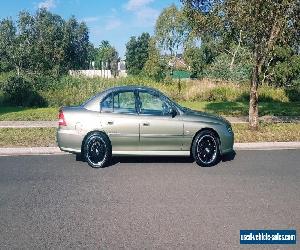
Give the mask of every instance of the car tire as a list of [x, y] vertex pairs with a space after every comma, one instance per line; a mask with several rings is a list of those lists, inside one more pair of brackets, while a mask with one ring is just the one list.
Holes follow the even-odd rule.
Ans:
[[109, 139], [104, 133], [96, 132], [89, 135], [84, 142], [83, 151], [83, 155], [86, 161], [91, 167], [96, 168], [102, 168], [108, 166], [109, 163], [111, 159], [112, 153], [112, 149], [111, 144]]
[[219, 162], [220, 158], [220, 150], [219, 148], [220, 144], [219, 139], [214, 132], [208, 130], [204, 130], [197, 134], [192, 144], [192, 150], [191, 148], [193, 158], [199, 166], [206, 167], [214, 166], [215, 165]]

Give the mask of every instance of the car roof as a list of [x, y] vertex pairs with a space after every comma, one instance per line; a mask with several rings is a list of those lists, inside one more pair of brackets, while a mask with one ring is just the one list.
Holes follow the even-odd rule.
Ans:
[[135, 89], [144, 90], [148, 90], [157, 92], [161, 92], [158, 90], [150, 87], [138, 85], [126, 85], [124, 86], [118, 86], [107, 89], [99, 94], [106, 92], [106, 93], [109, 92], [121, 91], [125, 90], [123, 91], [130, 90], [137, 90]]

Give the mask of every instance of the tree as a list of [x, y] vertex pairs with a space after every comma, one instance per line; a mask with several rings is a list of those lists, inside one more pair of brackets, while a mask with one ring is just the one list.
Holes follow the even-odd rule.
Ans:
[[92, 43], [89, 43], [88, 50], [88, 55], [89, 69], [93, 69], [94, 68], [94, 64], [96, 59], [97, 50], [96, 49]]
[[88, 28], [84, 22], [79, 23], [74, 16], [72, 17], [65, 23], [64, 36], [63, 40], [64, 42], [66, 57], [66, 69], [85, 69], [89, 67], [88, 54], [89, 56], [89, 39]]
[[16, 24], [12, 20], [4, 19], [0, 21], [0, 52], [1, 58], [0, 69], [4, 71], [15, 70], [17, 74], [22, 73], [37, 75], [59, 75], [66, 72], [69, 69], [84, 69], [89, 67], [89, 61], [88, 57], [90, 45], [87, 26], [83, 23], [79, 23], [74, 17], [66, 21], [59, 16], [51, 13], [45, 9], [39, 9], [33, 16], [26, 12], [20, 12]]
[[106, 65], [110, 59], [110, 53], [111, 46], [107, 40], [102, 40], [99, 46], [99, 47], [96, 52], [95, 59], [95, 64], [96, 68], [101, 69], [106, 69]]
[[148, 58], [149, 52], [149, 47], [150, 37], [149, 33], [144, 32], [142, 35], [137, 38], [137, 46], [136, 50], [137, 62], [137, 67], [139, 71], [143, 71], [142, 70]]
[[183, 57], [185, 61], [189, 66], [193, 77], [200, 78], [204, 77], [205, 72], [211, 65], [220, 53], [221, 49], [220, 50], [221, 45], [219, 41], [215, 41], [211, 34], [207, 34], [199, 39], [193, 35], [190, 35], [188, 40], [184, 44]]
[[139, 72], [137, 65], [138, 65], [136, 53], [137, 48], [138, 44], [137, 45], [136, 37], [132, 36], [126, 45], [126, 51], [125, 55], [126, 61], [126, 69], [128, 73], [128, 74], [137, 75]]
[[151, 38], [149, 44], [148, 55], [149, 55], [147, 60], [144, 66], [143, 71], [145, 74], [147, 76], [156, 80], [156, 81], [160, 81], [164, 79], [165, 77], [165, 75], [166, 63], [162, 60], [161, 59], [159, 51], [156, 47], [156, 42], [154, 38]]
[[111, 55], [110, 68], [111, 72], [114, 77], [117, 77], [118, 73], [118, 64], [120, 60], [119, 55], [116, 49], [113, 47], [111, 51]]
[[0, 41], [0, 49], [2, 69], [7, 70], [15, 69], [18, 75], [20, 74], [20, 71], [23, 71], [31, 67], [34, 60], [30, 60], [32, 59], [34, 45], [33, 44], [33, 21], [31, 16], [26, 12], [20, 12], [16, 27], [12, 20], [6, 19], [2, 20], [0, 24], [0, 34], [1, 32]]
[[169, 51], [172, 56], [177, 53], [178, 48], [183, 45], [188, 36], [189, 32], [185, 16], [184, 16], [182, 11], [177, 9], [177, 8], [174, 4], [162, 10], [156, 22], [155, 29], [155, 35], [158, 42], [163, 49]]
[[189, 65], [191, 73], [192, 73], [191, 77], [196, 78], [200, 78], [203, 76], [203, 72], [206, 66], [205, 57], [204, 52], [202, 47], [199, 47], [192, 44], [187, 44], [184, 50], [183, 57], [186, 63]]
[[220, 38], [225, 40], [229, 38], [237, 42], [242, 31], [242, 42], [251, 52], [253, 62], [250, 89], [249, 116], [249, 125], [251, 129], [258, 129], [258, 86], [261, 82], [263, 69], [266, 65], [274, 50], [275, 45], [293, 37], [295, 40], [299, 31], [300, 5], [299, 0], [281, 0], [276, 1], [270, 0], [213, 0], [182, 0], [184, 7], [184, 11], [194, 32], [199, 34], [200, 36], [206, 33], [214, 34], [215, 40]]
[[47, 74], [55, 75], [57, 76], [66, 70], [65, 69], [66, 51], [64, 47], [64, 30], [65, 22], [60, 16], [52, 14], [45, 9], [39, 9], [36, 13], [32, 18], [33, 25], [32, 36], [32, 45], [33, 47], [31, 57], [32, 64], [28, 70], [35, 73], [40, 75]]
[[95, 64], [96, 68], [108, 70], [111, 70], [113, 75], [116, 77], [118, 72], [118, 67], [119, 57], [118, 53], [114, 47], [110, 45], [109, 41], [103, 40], [100, 44], [98, 49], [97, 50], [95, 60]]
[[110, 69], [110, 65], [112, 60], [113, 60], [114, 54], [115, 49], [113, 48], [107, 40], [103, 40], [100, 44], [96, 54], [95, 63], [96, 67], [100, 69]]
[[12, 20], [6, 19], [0, 21], [0, 58], [1, 56], [0, 65], [0, 69], [3, 71], [8, 71], [12, 69], [16, 69], [18, 72], [18, 66], [19, 64], [15, 54], [15, 49], [17, 41], [16, 40], [16, 28]]
[[148, 59], [148, 53], [150, 37], [149, 33], [142, 33], [142, 35], [137, 38], [133, 36], [126, 45], [126, 51], [125, 55], [126, 59], [126, 68], [129, 74], [137, 75], [137, 74], [141, 73], [142, 70], [145, 64]]

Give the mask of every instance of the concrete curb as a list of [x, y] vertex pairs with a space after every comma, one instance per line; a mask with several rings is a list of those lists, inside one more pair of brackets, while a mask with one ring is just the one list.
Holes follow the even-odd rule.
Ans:
[[57, 128], [58, 126], [58, 122], [56, 121], [0, 121], [0, 128]]
[[[62, 155], [67, 154], [69, 153], [63, 152], [57, 147], [28, 147], [24, 148], [18, 147], [20, 148], [0, 148], [0, 156], [5, 156], [28, 155]], [[234, 145], [234, 149], [238, 151], [243, 150], [273, 150], [296, 149], [300, 149], [300, 142], [260, 142], [256, 143], [235, 143]]]
[[266, 142], [248, 143], [235, 143], [234, 145], [234, 149], [237, 150], [272, 150], [291, 149], [300, 149], [300, 142], [296, 141], [297, 142]]

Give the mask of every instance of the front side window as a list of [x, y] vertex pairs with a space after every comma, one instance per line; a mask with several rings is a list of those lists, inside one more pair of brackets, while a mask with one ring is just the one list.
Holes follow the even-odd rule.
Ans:
[[123, 91], [121, 92], [117, 92], [109, 94], [101, 103], [101, 112], [106, 112], [125, 113], [136, 113], [135, 102], [135, 95], [133, 91]]
[[143, 91], [139, 92], [139, 110], [140, 114], [153, 115], [162, 116], [166, 116], [170, 114], [171, 105], [160, 97], [161, 96], [154, 94], [156, 93], [142, 92]]

